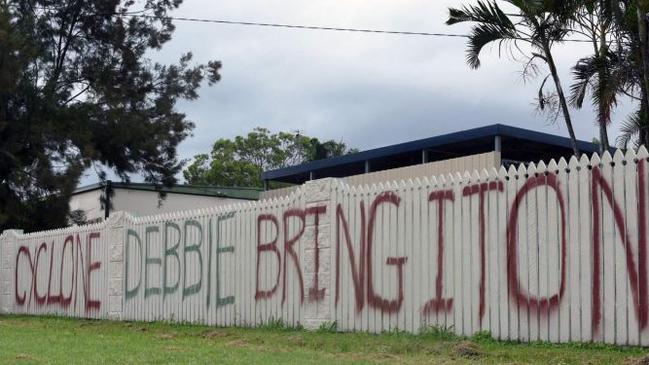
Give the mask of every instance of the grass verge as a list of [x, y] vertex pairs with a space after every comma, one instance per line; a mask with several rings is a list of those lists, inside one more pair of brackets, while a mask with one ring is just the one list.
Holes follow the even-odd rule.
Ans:
[[160, 364], [168, 363], [287, 364], [393, 363], [420, 364], [649, 364], [649, 350], [635, 347], [618, 347], [594, 344], [571, 344], [555, 345], [538, 343], [530, 344], [509, 343], [492, 340], [488, 334], [482, 333], [471, 339], [459, 338], [444, 330], [431, 329], [417, 336], [399, 332], [376, 335], [361, 333], [337, 333], [335, 324], [325, 324], [318, 331], [308, 332], [301, 329], [286, 328], [281, 322], [275, 321], [256, 329], [234, 328], [221, 328], [181, 324], [97, 321], [47, 317], [0, 316], [0, 364], [52, 363], [57, 364], [141, 363]]

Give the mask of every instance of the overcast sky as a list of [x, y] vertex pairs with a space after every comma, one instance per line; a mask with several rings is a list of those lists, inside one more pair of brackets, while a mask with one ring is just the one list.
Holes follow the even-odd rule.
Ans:
[[[175, 62], [183, 52], [192, 51], [196, 61], [220, 60], [223, 64], [222, 81], [213, 87], [202, 87], [199, 101], [179, 103], [179, 107], [196, 125], [194, 136], [181, 143], [180, 156], [188, 159], [198, 153], [208, 153], [215, 139], [245, 134], [258, 125], [275, 131], [300, 130], [304, 134], [320, 138], [341, 140], [362, 150], [496, 123], [500, 123], [568, 136], [562, 119], [553, 125], [533, 110], [540, 78], [525, 84], [520, 77], [521, 64], [508, 58], [499, 58], [497, 46], [483, 52], [481, 69], [472, 70], [465, 63], [466, 39], [297, 30], [181, 22], [177, 21], [173, 40], [151, 57], [158, 62]], [[467, 26], [445, 26], [449, 7], [475, 2], [471, 0], [308, 0], [185, 0], [174, 16], [246, 21], [429, 32], [466, 33]], [[556, 49], [556, 57], [567, 86], [570, 68], [576, 60], [592, 51], [589, 45], [572, 43]], [[590, 140], [598, 134], [590, 106], [582, 111], [572, 111], [578, 139]], [[612, 141], [616, 137], [619, 123], [632, 108], [627, 105], [618, 108], [611, 131]], [[95, 181], [95, 176], [88, 176], [83, 182]]]

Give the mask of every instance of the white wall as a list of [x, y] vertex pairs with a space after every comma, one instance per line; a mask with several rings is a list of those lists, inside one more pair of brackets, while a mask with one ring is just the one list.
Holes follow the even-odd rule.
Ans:
[[[476, 171], [480, 171], [486, 169], [497, 168], [501, 166], [501, 152], [489, 152], [487, 153], [466, 156], [422, 164], [367, 173], [341, 178], [341, 180], [352, 186], [383, 183], [411, 179]], [[296, 190], [298, 186], [269, 190], [261, 193], [261, 199], [270, 199], [278, 197], [288, 196], [292, 192]]]
[[[135, 216], [153, 215], [162, 213], [195, 209], [234, 204], [239, 203], [246, 200], [216, 197], [182, 194], [168, 193], [165, 200], [160, 201], [161, 206], [159, 206], [159, 197], [157, 192], [140, 190], [126, 189], [115, 187], [114, 190], [115, 194], [112, 199], [113, 211], [123, 211]], [[100, 198], [102, 191], [98, 189], [76, 194], [70, 199], [70, 210], [76, 210], [80, 209], [85, 211], [89, 221], [104, 218], [104, 211], [101, 207]]]
[[115, 188], [115, 194], [112, 200], [114, 211], [122, 211], [127, 212], [137, 217], [164, 213], [228, 205], [237, 203], [246, 202], [245, 200], [226, 198], [183, 194], [168, 193], [165, 199], [159, 202], [163, 205], [158, 206], [159, 200], [157, 192]]
[[100, 189], [96, 190], [88, 191], [76, 194], [72, 196], [69, 203], [70, 211], [78, 210], [82, 210], [86, 213], [86, 217], [89, 221], [93, 221], [97, 219], [104, 219], [104, 210], [101, 208], [100, 199], [102, 192]]

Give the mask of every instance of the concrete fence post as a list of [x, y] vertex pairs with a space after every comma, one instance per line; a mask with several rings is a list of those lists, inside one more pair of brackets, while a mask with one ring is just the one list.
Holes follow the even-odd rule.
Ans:
[[13, 268], [14, 264], [12, 258], [12, 254], [14, 250], [15, 242], [18, 237], [23, 234], [23, 230], [5, 230], [0, 236], [0, 314], [6, 314], [11, 312], [11, 303]]
[[123, 318], [124, 288], [124, 240], [125, 234], [124, 229], [128, 216], [123, 212], [116, 212], [111, 215], [107, 221], [107, 226], [109, 237], [109, 257], [108, 272], [109, 288], [108, 319], [113, 320], [120, 320]]
[[331, 220], [333, 208], [332, 203], [332, 187], [335, 180], [329, 178], [307, 182], [304, 186], [303, 192], [307, 216], [305, 232], [305, 247], [303, 253], [305, 260], [305, 272], [304, 281], [306, 298], [305, 303], [304, 326], [308, 329], [316, 329], [324, 323], [333, 321], [333, 302], [334, 280], [332, 270], [332, 264], [333, 246], [331, 240], [332, 235], [331, 231], [333, 226]]

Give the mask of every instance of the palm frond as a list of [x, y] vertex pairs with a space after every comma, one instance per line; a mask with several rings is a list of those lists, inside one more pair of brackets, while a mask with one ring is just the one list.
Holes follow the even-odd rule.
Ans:
[[482, 50], [485, 46], [493, 42], [499, 42], [499, 46], [502, 46], [504, 42], [512, 41], [518, 38], [516, 27], [502, 9], [495, 2], [479, 0], [475, 6], [466, 6], [460, 9], [454, 8], [449, 8], [449, 18], [446, 24], [451, 25], [466, 22], [478, 23], [473, 27], [469, 37], [467, 53], [467, 62], [471, 68], [477, 68], [481, 65], [479, 57]]
[[542, 112], [545, 108], [546, 103], [546, 99], [544, 91], [545, 85], [550, 77], [551, 77], [551, 75], [547, 75], [542, 82], [539, 88], [538, 93], [538, 107]]
[[503, 32], [503, 29], [490, 24], [479, 24], [474, 27], [469, 38], [467, 52], [467, 62], [471, 68], [476, 69], [480, 67], [481, 62], [479, 58], [482, 49], [490, 43], [498, 41], [500, 48], [506, 42], [515, 40], [517, 36], [508, 32]]
[[505, 1], [513, 5], [519, 9], [524, 13], [529, 16], [535, 16], [542, 12], [544, 5], [545, 0], [507, 0]]
[[570, 103], [577, 108], [581, 108], [592, 79], [596, 75], [597, 71], [595, 64], [596, 61], [595, 56], [581, 58], [573, 68], [573, 78], [575, 81], [570, 87]]
[[573, 78], [575, 82], [571, 87], [571, 104], [576, 107], [581, 108], [586, 95], [590, 90], [592, 103], [597, 109], [597, 125], [610, 125], [613, 110], [618, 104], [618, 95], [626, 93], [635, 86], [635, 74], [632, 63], [629, 63], [625, 56], [614, 53], [607, 49], [603, 49], [599, 56], [592, 56], [580, 59], [573, 68]]
[[607, 66], [612, 64], [608, 64], [605, 66], [600, 66], [601, 68], [595, 81], [593, 87], [596, 92], [594, 92], [592, 97], [594, 105], [598, 105], [598, 123], [606, 125], [610, 124], [612, 111], [617, 105], [617, 96], [621, 89], [622, 85], [620, 84], [621, 80], [615, 76], [615, 72]]
[[617, 138], [616, 142], [619, 147], [625, 149], [629, 148], [629, 144], [633, 143], [633, 147], [639, 147], [639, 138], [640, 131], [647, 127], [643, 125], [642, 111], [639, 109], [630, 115], [629, 115], [626, 120], [622, 122], [620, 129], [620, 134]]
[[465, 6], [461, 8], [449, 8], [449, 18], [446, 23], [448, 25], [452, 25], [464, 22], [472, 22], [496, 25], [500, 27], [513, 29], [514, 25], [506, 14], [498, 5], [495, 1], [486, 1], [479, 0], [475, 6]]

